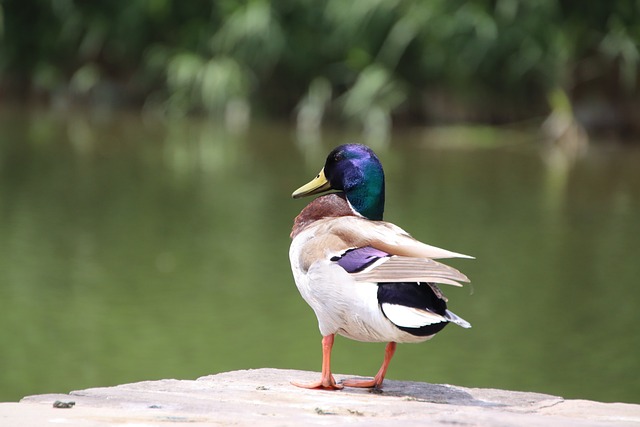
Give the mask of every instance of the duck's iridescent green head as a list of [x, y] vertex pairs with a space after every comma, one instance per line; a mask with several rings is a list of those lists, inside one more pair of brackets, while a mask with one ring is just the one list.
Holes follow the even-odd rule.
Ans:
[[385, 189], [384, 174], [381, 163], [373, 151], [367, 146], [356, 144], [347, 144], [336, 147], [328, 156], [324, 167], [312, 181], [296, 190], [292, 195], [294, 198], [323, 193], [333, 190], [339, 191], [344, 193], [349, 203], [355, 212], [369, 219], [376, 220], [382, 220], [385, 200]]

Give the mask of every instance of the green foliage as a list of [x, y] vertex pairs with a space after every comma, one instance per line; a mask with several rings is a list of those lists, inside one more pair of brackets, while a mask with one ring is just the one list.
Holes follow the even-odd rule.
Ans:
[[179, 1], [175, 0], [6, 0], [0, 3], [0, 87], [9, 92], [50, 96], [79, 96], [94, 102], [104, 84], [119, 90], [124, 101], [138, 103], [146, 100], [172, 114], [202, 111], [215, 115], [226, 115], [231, 105], [244, 104], [267, 114], [289, 114], [297, 104], [299, 112], [314, 104], [316, 118], [331, 117], [368, 125], [391, 121], [392, 116], [401, 114], [428, 119], [439, 102], [460, 106], [467, 116], [490, 120], [495, 117], [509, 118], [548, 111], [548, 93], [559, 88], [571, 97], [586, 84], [611, 88], [631, 99], [637, 88], [640, 38], [639, 3], [634, 0], [610, 2], [573, 2], [558, 0], [427, 0], [322, 0]]

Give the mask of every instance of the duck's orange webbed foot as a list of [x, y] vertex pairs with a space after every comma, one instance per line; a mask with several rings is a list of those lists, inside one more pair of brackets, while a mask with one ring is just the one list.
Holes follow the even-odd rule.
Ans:
[[343, 380], [341, 383], [342, 385], [348, 387], [361, 388], [365, 388], [382, 389], [382, 380], [379, 381], [375, 378], [370, 380], [352, 379]]
[[291, 384], [297, 387], [309, 389], [332, 390], [339, 390], [343, 389], [343, 385], [337, 383], [332, 375], [327, 378], [323, 378], [319, 381], [310, 383], [305, 383], [291, 382]]

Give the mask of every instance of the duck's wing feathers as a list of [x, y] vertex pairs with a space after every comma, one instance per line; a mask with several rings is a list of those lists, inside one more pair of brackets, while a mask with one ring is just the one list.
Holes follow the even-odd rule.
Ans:
[[467, 276], [453, 268], [433, 260], [422, 258], [415, 258], [400, 256], [389, 256], [381, 259], [381, 263], [371, 266], [374, 268], [369, 268], [353, 274], [356, 281], [380, 282], [424, 282], [445, 284], [457, 286], [463, 286], [458, 282], [469, 282]]
[[351, 247], [364, 247], [369, 246], [380, 250], [392, 255], [396, 255], [417, 258], [437, 259], [442, 258], [473, 258], [473, 257], [422, 243], [409, 235], [406, 231], [395, 225], [384, 221], [372, 221], [357, 217], [342, 217], [338, 219], [332, 217], [326, 225], [330, 227], [330, 232], [339, 237]]
[[461, 286], [459, 282], [469, 282], [468, 277], [453, 268], [433, 260], [432, 258], [457, 257], [471, 257], [421, 243], [413, 238], [402, 229], [390, 223], [369, 221], [353, 217], [330, 221], [330, 234], [337, 237], [348, 249], [332, 259], [337, 262], [358, 281], [377, 282], [429, 282]]
[[334, 256], [331, 260], [337, 262], [344, 269], [352, 275], [357, 282], [375, 282], [379, 283], [390, 282], [423, 282], [447, 284], [457, 286], [461, 286], [460, 282], [469, 282], [468, 278], [458, 270], [430, 259], [409, 257], [393, 255], [372, 247], [366, 247], [349, 249], [339, 256]]
[[432, 258], [472, 257], [425, 244], [416, 240], [403, 230], [393, 224], [381, 221], [372, 221], [357, 217], [338, 217], [319, 220], [309, 227], [304, 250], [300, 252], [302, 269], [306, 270], [315, 262], [328, 256], [330, 260], [336, 262], [359, 282], [418, 282], [437, 283], [461, 286], [459, 282], [469, 282], [468, 278], [458, 270], [433, 260]]

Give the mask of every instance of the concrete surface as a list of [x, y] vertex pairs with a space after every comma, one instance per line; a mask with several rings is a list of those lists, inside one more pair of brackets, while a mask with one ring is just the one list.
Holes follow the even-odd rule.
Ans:
[[[582, 400], [566, 400], [560, 397], [542, 394], [401, 381], [386, 380], [383, 393], [373, 393], [366, 390], [346, 388], [340, 391], [305, 390], [292, 386], [289, 381], [313, 381], [320, 373], [277, 369], [257, 369], [223, 373], [192, 380], [158, 380], [76, 391], [66, 394], [50, 394], [25, 397], [18, 403], [0, 403], [0, 426], [27, 427], [56, 425], [67, 426], [100, 426], [123, 425], [136, 427], [151, 426], [187, 426], [192, 427], [209, 425], [258, 426], [299, 426], [360, 424], [370, 426], [555, 426], [640, 426], [640, 405], [620, 403], [604, 403]], [[337, 381], [348, 377], [336, 375]]]

